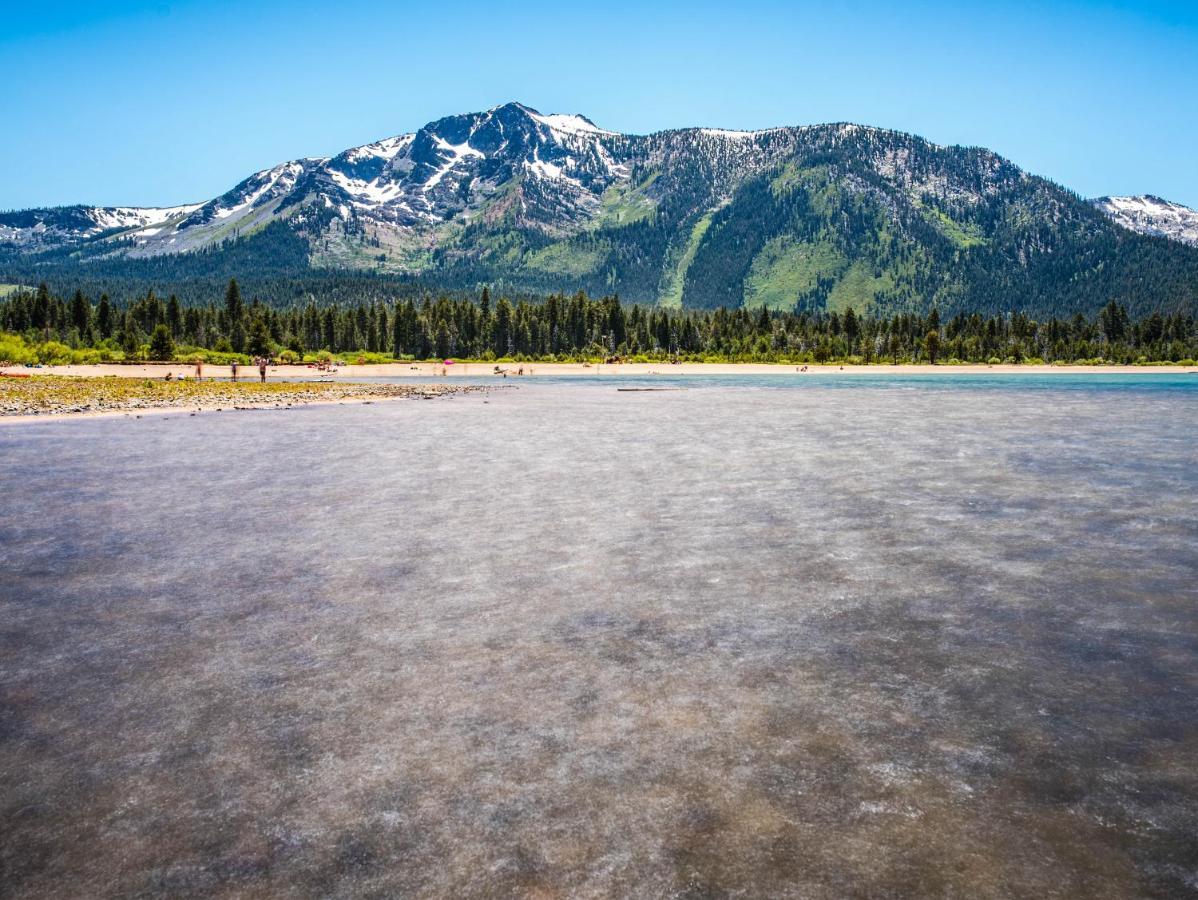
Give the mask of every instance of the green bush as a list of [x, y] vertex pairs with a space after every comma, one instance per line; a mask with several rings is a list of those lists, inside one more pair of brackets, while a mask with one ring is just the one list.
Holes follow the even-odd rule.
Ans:
[[176, 348], [173, 359], [178, 362], [187, 363], [194, 363], [197, 359], [207, 364], [218, 365], [228, 365], [233, 362], [248, 365], [250, 361], [249, 357], [244, 354], [211, 350], [189, 346], [181, 346]]
[[31, 364], [37, 361], [35, 353], [18, 334], [0, 333], [0, 361], [5, 361], [16, 365]]
[[94, 365], [105, 361], [105, 354], [108, 352], [97, 349], [79, 349], [72, 352], [72, 362], [76, 364], [85, 365]]
[[66, 345], [56, 341], [48, 341], [37, 346], [36, 353], [38, 362], [49, 365], [65, 365], [72, 363], [72, 349]]

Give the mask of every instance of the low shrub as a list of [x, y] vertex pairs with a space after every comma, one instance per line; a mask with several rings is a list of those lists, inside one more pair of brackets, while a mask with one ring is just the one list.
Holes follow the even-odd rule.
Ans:
[[353, 356], [355, 364], [365, 365], [384, 364], [392, 363], [396, 360], [388, 354], [375, 352], [360, 352]]
[[92, 365], [101, 363], [106, 361], [106, 355], [109, 351], [88, 348], [90, 349], [79, 349], [72, 351], [72, 362], [76, 364], [85, 365]]
[[193, 363], [198, 360], [204, 363], [215, 365], [228, 365], [234, 362], [244, 365], [250, 364], [250, 359], [247, 355], [195, 347], [191, 346], [177, 347], [174, 356], [175, 361], [185, 363]]

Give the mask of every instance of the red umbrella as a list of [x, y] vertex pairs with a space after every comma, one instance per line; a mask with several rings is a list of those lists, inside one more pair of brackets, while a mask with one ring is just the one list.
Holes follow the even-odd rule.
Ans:
[[445, 365], [453, 365], [454, 361], [450, 359], [447, 359], [443, 361]]

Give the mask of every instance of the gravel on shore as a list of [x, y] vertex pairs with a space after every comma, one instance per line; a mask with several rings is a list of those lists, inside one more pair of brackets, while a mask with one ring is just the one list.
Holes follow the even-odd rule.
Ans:
[[411, 398], [431, 398], [487, 389], [479, 386], [442, 384], [373, 384], [306, 382], [243, 383], [149, 380], [110, 377], [102, 378], [36, 376], [27, 378], [0, 377], [0, 416], [57, 415], [171, 409], [277, 408], [313, 403]]

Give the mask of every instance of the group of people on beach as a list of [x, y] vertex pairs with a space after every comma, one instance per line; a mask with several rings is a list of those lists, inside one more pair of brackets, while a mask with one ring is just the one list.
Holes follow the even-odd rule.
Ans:
[[[258, 369], [261, 383], [266, 383], [267, 367], [273, 363], [268, 357], [255, 357], [253, 363]], [[231, 374], [231, 379], [234, 383], [238, 381], [239, 364], [235, 361], [230, 364]]]
[[[266, 357], [255, 357], [252, 364], [257, 366], [261, 383], [265, 383], [267, 379], [267, 372], [268, 366], [273, 365], [273, 360]], [[195, 379], [198, 383], [203, 380], [203, 360], [196, 358], [195, 363]], [[232, 361], [230, 365], [231, 379], [232, 383], [238, 381], [240, 367], [238, 361]], [[165, 380], [170, 381], [175, 380], [173, 373], [167, 373]], [[180, 375], [178, 380], [184, 380], [184, 376]]]

